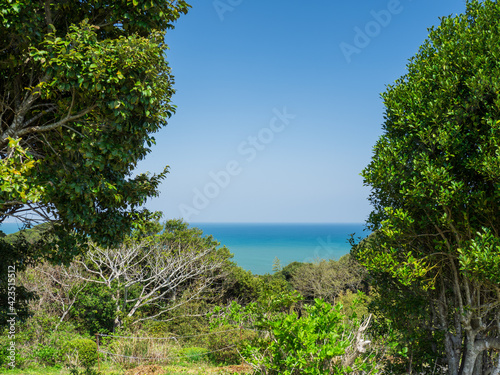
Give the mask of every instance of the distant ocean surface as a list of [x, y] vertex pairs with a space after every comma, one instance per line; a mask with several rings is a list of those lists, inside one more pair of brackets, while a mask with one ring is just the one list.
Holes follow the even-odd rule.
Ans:
[[[280, 261], [281, 265], [285, 266], [293, 261], [304, 262], [311, 262], [317, 259], [338, 259], [350, 251], [348, 240], [350, 234], [355, 232], [355, 237], [365, 237], [369, 235], [368, 231], [364, 229], [364, 224], [297, 224], [227, 223], [190, 223], [190, 226], [202, 229], [205, 235], [211, 235], [219, 242], [227, 247], [234, 256], [233, 261], [243, 268], [255, 274], [272, 273], [272, 266], [276, 256]], [[0, 229], [7, 234], [16, 232], [20, 229], [19, 225], [14, 223], [5, 223], [0, 225]]]
[[14, 233], [22, 229], [22, 224], [14, 223], [4, 223], [0, 224], [0, 231], [2, 231], [6, 234], [9, 234]]
[[355, 233], [355, 238], [368, 236], [369, 232], [364, 229], [364, 224], [360, 223], [352, 224], [287, 224], [209, 223], [194, 223], [190, 225], [202, 229], [205, 235], [211, 234], [219, 242], [227, 247], [234, 256], [233, 261], [243, 268], [257, 274], [272, 273], [272, 266], [276, 256], [280, 261], [281, 265], [285, 266], [293, 261], [304, 262], [311, 262], [317, 259], [338, 259], [351, 251], [348, 241], [350, 234]]

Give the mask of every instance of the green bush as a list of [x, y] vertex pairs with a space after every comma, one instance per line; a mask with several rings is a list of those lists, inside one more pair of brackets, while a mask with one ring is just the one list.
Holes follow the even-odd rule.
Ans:
[[79, 296], [70, 312], [70, 318], [80, 332], [88, 334], [92, 336], [96, 333], [103, 333], [108, 334], [112, 332], [115, 318], [115, 311], [116, 307], [111, 297], [114, 291], [100, 284], [88, 283], [81, 292]]
[[38, 344], [37, 348], [34, 350], [33, 355], [37, 360], [37, 363], [47, 366], [54, 366], [57, 364], [61, 363], [62, 357], [61, 350], [53, 346], [47, 345]]
[[[12, 358], [11, 356], [14, 352], [8, 351], [11, 346], [10, 341], [7, 334], [5, 334], [2, 338], [0, 342], [0, 368], [11, 368], [10, 363], [12, 362]], [[16, 368], [20, 362], [19, 354], [18, 353], [16, 349], [15, 354], [15, 360]]]
[[[82, 338], [71, 323], [67, 322], [60, 323], [58, 318], [44, 311], [37, 310], [28, 320], [18, 322], [15, 339], [16, 343], [15, 351], [16, 357], [15, 364], [18, 369], [39, 365], [50, 366], [64, 363], [67, 358], [65, 358], [67, 343], [77, 338]], [[8, 367], [7, 357], [9, 354], [8, 350], [11, 340], [8, 336], [7, 331], [0, 331], [0, 366]]]
[[333, 306], [320, 299], [315, 299], [313, 305], [304, 305], [304, 311], [299, 314], [292, 310], [270, 314], [267, 310], [263, 311], [250, 305], [243, 308], [237, 304], [233, 303], [223, 317], [227, 321], [244, 321], [248, 316], [252, 316], [254, 320], [254, 327], [258, 329], [260, 337], [249, 341], [242, 353], [246, 360], [262, 373], [269, 375], [289, 375], [308, 374], [312, 375], [329, 374], [342, 375], [349, 373], [375, 374], [379, 371], [374, 352], [367, 350], [371, 342], [363, 338], [369, 323], [370, 319], [363, 321], [357, 318], [354, 311], [350, 317], [346, 315], [341, 304]]
[[153, 321], [143, 323], [144, 336], [161, 337], [169, 336], [177, 337], [184, 346], [199, 346], [197, 335], [208, 332], [208, 319], [204, 316], [209, 307], [204, 301], [190, 301], [165, 314], [164, 318], [170, 321], [157, 322]]
[[83, 338], [79, 338], [71, 341], [67, 343], [66, 349], [66, 353], [70, 356], [76, 354], [77, 356], [79, 365], [87, 369], [89, 369], [94, 366], [97, 362], [98, 357], [97, 346], [95, 342], [90, 339]]

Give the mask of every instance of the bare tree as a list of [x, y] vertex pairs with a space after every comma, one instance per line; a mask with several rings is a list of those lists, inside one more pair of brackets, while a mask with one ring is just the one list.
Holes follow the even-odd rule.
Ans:
[[366, 271], [353, 259], [348, 255], [343, 257], [339, 261], [329, 260], [317, 260], [313, 263], [305, 264], [295, 270], [292, 274], [292, 284], [297, 291], [307, 299], [312, 300], [315, 298], [321, 298], [330, 303], [335, 303], [336, 298], [341, 294], [349, 290], [354, 292], [362, 288]]
[[221, 277], [221, 271], [225, 258], [219, 255], [215, 247], [202, 248], [198, 246], [176, 243], [165, 239], [160, 240], [151, 240], [131, 241], [115, 248], [102, 248], [92, 243], [88, 252], [75, 260], [74, 264], [79, 265], [71, 270], [76, 272], [72, 276], [87, 282], [102, 284], [114, 291], [113, 298], [116, 307], [115, 328], [122, 324], [122, 317], [134, 318], [140, 309], [146, 307], [154, 307], [154, 313], [133, 319], [134, 323], [146, 320], [162, 320], [164, 314], [184, 304], [197, 298], [213, 284], [215, 280]]

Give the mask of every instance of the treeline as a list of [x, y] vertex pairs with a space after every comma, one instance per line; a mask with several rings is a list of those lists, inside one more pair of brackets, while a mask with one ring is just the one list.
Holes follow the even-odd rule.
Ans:
[[[45, 263], [30, 267], [17, 274], [19, 285], [26, 289], [27, 318], [17, 327], [17, 338], [16, 366], [21, 367], [36, 364], [50, 366], [58, 364], [66, 365], [77, 364], [70, 354], [75, 342], [95, 341], [95, 333], [140, 336], [160, 335], [191, 336], [210, 332], [212, 328], [210, 315], [216, 307], [225, 307], [236, 301], [244, 306], [257, 302], [263, 307], [298, 290], [304, 297], [299, 300], [295, 297], [294, 310], [303, 311], [303, 305], [321, 297], [332, 303], [337, 299], [348, 298], [362, 287], [366, 288], [365, 274], [348, 255], [337, 262], [321, 260], [316, 263], [293, 263], [283, 268], [277, 265], [275, 274], [259, 276], [242, 269], [232, 262], [230, 251], [210, 236], [204, 236], [199, 229], [190, 227], [182, 221], [174, 220], [162, 225], [153, 222], [145, 231], [137, 231], [117, 248], [103, 248], [91, 243], [84, 252], [67, 265]], [[36, 246], [44, 231], [44, 225], [6, 237], [8, 242]], [[2, 345], [0, 361], [6, 367], [9, 341], [5, 335]], [[206, 350], [220, 349], [225, 343], [211, 343]], [[227, 363], [227, 353], [219, 353], [216, 359]], [[239, 356], [233, 351], [231, 360], [239, 363]], [[148, 357], [148, 351], [134, 354], [140, 357]], [[284, 303], [279, 309], [289, 307]]]
[[[426, 338], [426, 331], [412, 324], [407, 328], [396, 325], [382, 313], [369, 314], [384, 299], [371, 287], [372, 280], [364, 268], [350, 255], [334, 260], [319, 259], [312, 263], [294, 262], [283, 267], [276, 260], [272, 274], [255, 275], [231, 262], [231, 252], [210, 236], [180, 220], [171, 220], [164, 224], [152, 222], [143, 230], [137, 230], [116, 248], [103, 248], [89, 242], [85, 251], [66, 266], [48, 262], [29, 267], [17, 275], [19, 284], [26, 289], [27, 316], [17, 327], [16, 366], [22, 368], [34, 366], [96, 367], [98, 333], [101, 350], [111, 354], [101, 355], [102, 360], [125, 368], [142, 363], [171, 363], [173, 359], [196, 354], [216, 364], [239, 364], [243, 359], [259, 373], [280, 374], [284, 373], [297, 374], [307, 371], [347, 371], [360, 374], [385, 372], [422, 371], [431, 365], [435, 369], [444, 368], [439, 338]], [[43, 236], [44, 225], [5, 237], [7, 242], [35, 246]], [[8, 368], [9, 342], [5, 334], [0, 345], [0, 363]], [[174, 337], [176, 341], [139, 340], [148, 337]]]

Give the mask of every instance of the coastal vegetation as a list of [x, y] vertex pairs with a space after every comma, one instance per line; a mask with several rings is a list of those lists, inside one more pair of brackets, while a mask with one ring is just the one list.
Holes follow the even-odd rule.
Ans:
[[[51, 223], [50, 232], [35, 245], [30, 247], [9, 244], [0, 239], [2, 257], [0, 299], [0, 323], [5, 324], [7, 296], [3, 281], [7, 278], [7, 264], [21, 272], [29, 264], [43, 261], [68, 262], [76, 255], [85, 251], [88, 237], [103, 247], [119, 242], [134, 228], [141, 227], [157, 215], [142, 207], [148, 198], [158, 195], [158, 187], [168, 172], [167, 167], [158, 175], [132, 174], [139, 160], [144, 159], [154, 141], [153, 134], [166, 124], [175, 109], [171, 102], [174, 82], [165, 55], [168, 48], [164, 42], [165, 34], [179, 17], [188, 11], [189, 5], [183, 1], [67, 1], [7, 0], [0, 3], [0, 221], [15, 219], [29, 226], [41, 222]], [[22, 300], [23, 290], [17, 289], [18, 297]]]
[[408, 73], [392, 84], [382, 96], [386, 108], [383, 134], [375, 146], [372, 161], [362, 173], [366, 184], [372, 188], [370, 199], [374, 209], [367, 223], [376, 234], [367, 246], [359, 246], [354, 255], [372, 276], [380, 295], [379, 308], [418, 345], [425, 340], [435, 348], [417, 348], [418, 357], [443, 351], [450, 374], [484, 374], [500, 370], [498, 354], [500, 350], [500, 171], [498, 162], [500, 153], [499, 65], [496, 58], [500, 53], [500, 5], [496, 1], [472, 2], [468, 3], [466, 14], [442, 19], [440, 27], [431, 29], [428, 38], [407, 66]]
[[351, 238], [352, 252], [338, 260], [322, 259], [309, 263], [275, 264], [272, 274], [256, 275], [237, 266], [228, 248], [179, 219], [160, 223], [160, 214], [142, 209], [145, 200], [154, 195], [167, 170], [157, 176], [131, 174], [138, 161], [147, 155], [154, 134], [172, 114], [173, 78], [165, 58], [165, 33], [190, 6], [183, 1], [145, 0], [121, 1], [56, 1], [9, 0], [0, 5], [0, 153], [0, 223], [11, 217], [25, 222], [26, 230], [0, 238], [0, 324], [4, 330], [0, 340], [0, 365], [6, 374], [136, 374], [217, 373], [243, 372], [261, 374], [404, 374], [496, 375], [500, 373], [500, 25], [500, 5], [495, 1], [468, 1], [466, 14], [443, 18], [407, 66], [408, 72], [382, 94], [386, 110], [382, 136], [375, 146], [372, 160], [362, 173], [366, 185], [370, 187], [373, 210], [367, 223], [373, 234], [359, 242]]

